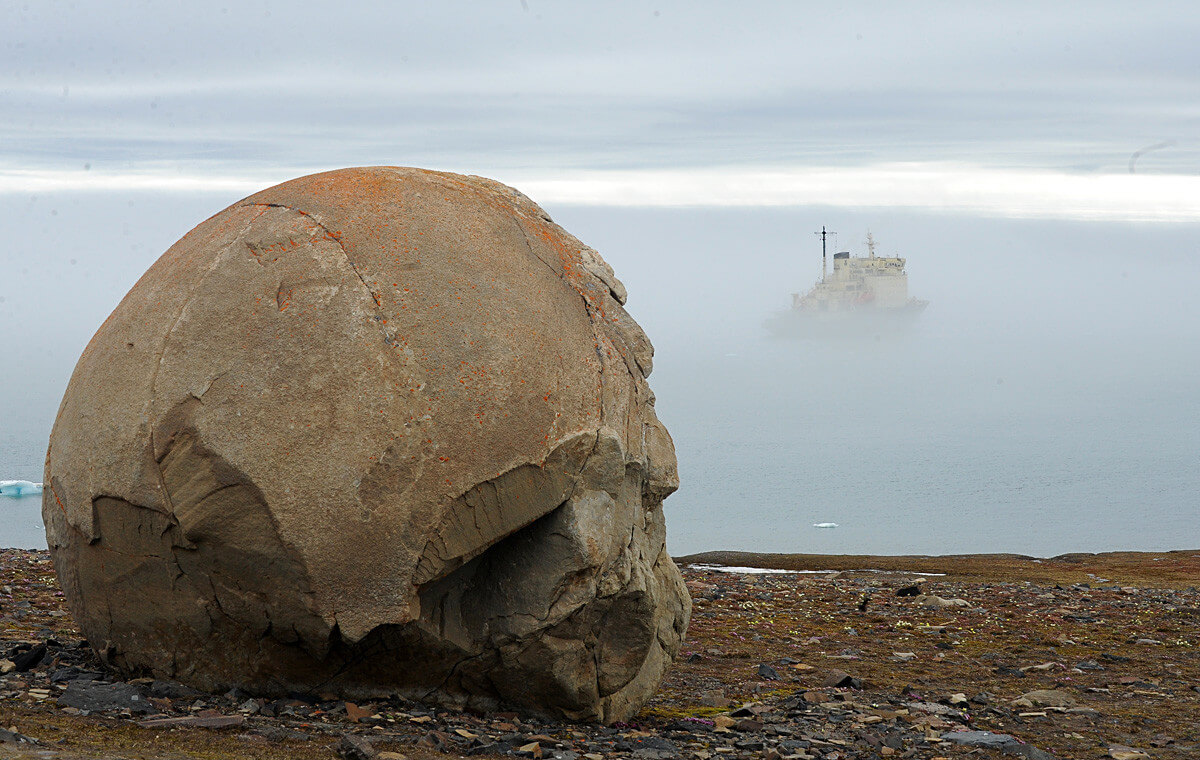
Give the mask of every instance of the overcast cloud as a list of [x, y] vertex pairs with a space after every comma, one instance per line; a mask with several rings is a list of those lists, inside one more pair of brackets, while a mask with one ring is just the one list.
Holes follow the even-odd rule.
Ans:
[[256, 185], [313, 170], [358, 164], [410, 164], [548, 181], [582, 171], [729, 167], [772, 170], [935, 162], [978, 168], [1126, 174], [1134, 151], [1159, 144], [1136, 161], [1140, 173], [1200, 176], [1200, 18], [1173, 2], [1138, 6], [1122, 3], [860, 3], [847, 10], [816, 3], [557, 3], [512, 1], [497, 3], [200, 3], [183, 5], [37, 2], [0, 11], [6, 32], [0, 63], [0, 190], [21, 191], [31, 172], [68, 171], [75, 186], [89, 186], [84, 164], [97, 175], [162, 177], [237, 178]]

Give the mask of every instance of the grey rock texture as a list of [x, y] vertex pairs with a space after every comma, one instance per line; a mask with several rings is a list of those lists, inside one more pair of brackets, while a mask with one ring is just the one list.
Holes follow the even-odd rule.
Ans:
[[655, 415], [650, 387], [652, 344], [624, 309], [625, 290], [606, 263], [517, 191], [490, 180], [407, 168], [377, 167], [335, 171], [292, 180], [245, 199], [197, 226], [153, 264], [99, 330], [80, 358], [56, 419], [47, 456], [43, 510], [49, 545], [69, 605], [90, 643], [114, 667], [213, 690], [235, 687], [265, 695], [311, 690], [365, 698], [393, 695], [488, 709], [503, 705], [574, 720], [617, 721], [631, 717], [659, 684], [685, 633], [691, 602], [665, 546], [662, 500], [679, 485], [672, 440]]

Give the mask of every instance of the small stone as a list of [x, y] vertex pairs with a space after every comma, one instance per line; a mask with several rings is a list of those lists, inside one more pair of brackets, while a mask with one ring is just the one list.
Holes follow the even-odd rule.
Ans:
[[447, 743], [449, 739], [448, 735], [438, 731], [432, 731], [427, 733], [417, 742], [417, 746], [441, 750]]
[[16, 732], [15, 728], [10, 730], [0, 729], [0, 743], [5, 744], [38, 744], [38, 740], [34, 738]]
[[1023, 672], [1028, 672], [1032, 671], [1039, 672], [1044, 672], [1052, 670], [1056, 668], [1064, 668], [1065, 666], [1058, 662], [1047, 662], [1042, 664], [1026, 666], [1019, 668]]
[[345, 734], [334, 748], [339, 756], [348, 760], [377, 760], [379, 754], [366, 738], [352, 734]]
[[[1030, 706], [1059, 707], [1068, 707], [1076, 705], [1076, 699], [1066, 692], [1055, 690], [1035, 690], [1024, 694], [1011, 704], [1026, 703]], [[1024, 704], [1018, 706], [1026, 706]]]
[[779, 674], [772, 666], [765, 664], [760, 664], [757, 670], [758, 676], [766, 680], [779, 680]]
[[963, 599], [957, 598], [946, 599], [936, 595], [922, 595], [915, 597], [914, 601], [922, 606], [934, 608], [948, 608], [952, 607], [961, 608], [968, 608], [972, 606], [969, 602]]
[[40, 644], [24, 652], [19, 653], [11, 658], [16, 672], [26, 672], [36, 667], [45, 656], [47, 652], [47, 648], [45, 644]]
[[350, 702], [345, 702], [345, 708], [348, 719], [352, 722], [357, 723], [364, 719], [372, 717], [376, 715], [377, 711], [374, 707], [368, 706], [362, 707]]
[[1111, 745], [1109, 748], [1109, 755], [1112, 760], [1148, 760], [1151, 756], [1145, 752], [1137, 749], [1122, 745]]
[[826, 677], [822, 683], [823, 687], [831, 688], [847, 687], [857, 689], [862, 689], [862, 683], [860, 679], [854, 677], [844, 671], [834, 670]]
[[701, 695], [699, 702], [702, 706], [711, 707], [728, 707], [732, 701], [728, 699], [721, 690], [710, 690]]

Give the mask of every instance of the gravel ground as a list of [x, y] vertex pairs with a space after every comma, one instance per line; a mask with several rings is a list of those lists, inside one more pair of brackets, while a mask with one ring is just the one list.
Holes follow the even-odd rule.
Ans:
[[[179, 684], [149, 679], [124, 680], [104, 669], [74, 628], [45, 551], [0, 550], [0, 672], [0, 757], [109, 758], [369, 758], [423, 760], [451, 755], [598, 760], [625, 758], [848, 760], [852, 758], [1200, 758], [1200, 590], [1200, 553], [1081, 555], [1051, 562], [1001, 555], [952, 558], [808, 558], [790, 563], [874, 569], [819, 573], [751, 573], [687, 567], [683, 570], [696, 605], [684, 652], [653, 700], [631, 724], [610, 727], [549, 723], [511, 713], [468, 714], [397, 700], [355, 704], [316, 694], [269, 702], [246, 694], [203, 695]], [[746, 555], [721, 555], [726, 564], [787, 564]]]

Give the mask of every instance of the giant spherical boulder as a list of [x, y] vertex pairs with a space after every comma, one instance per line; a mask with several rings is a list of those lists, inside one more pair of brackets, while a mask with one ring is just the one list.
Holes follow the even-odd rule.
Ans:
[[664, 545], [663, 499], [678, 486], [673, 443], [656, 416], [648, 385], [653, 347], [624, 309], [625, 290], [606, 263], [517, 191], [487, 179], [407, 168], [377, 167], [334, 171], [289, 181], [243, 200], [197, 226], [156, 261], [96, 333], [74, 371], [51, 436], [43, 511], [51, 553], [70, 607], [88, 640], [108, 663], [122, 671], [178, 680], [210, 691], [237, 687], [253, 693], [330, 692], [357, 699], [395, 695], [485, 709], [507, 706], [566, 719], [612, 721], [630, 718], [656, 687], [679, 646], [690, 615], [690, 601]]

